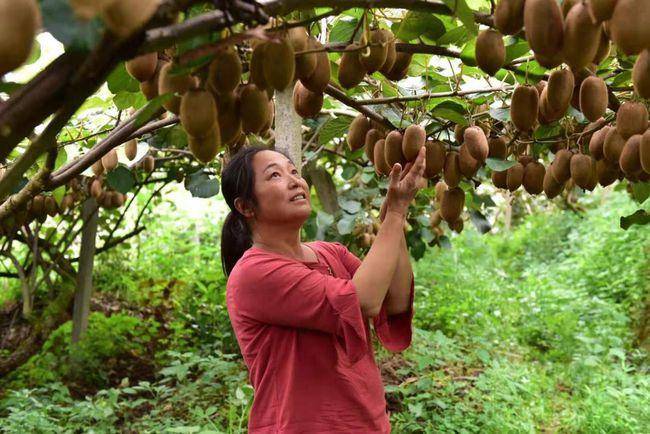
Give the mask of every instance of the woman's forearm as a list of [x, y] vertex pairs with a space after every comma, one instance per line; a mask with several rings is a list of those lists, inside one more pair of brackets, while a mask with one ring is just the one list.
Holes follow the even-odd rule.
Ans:
[[409, 254], [404, 234], [402, 237], [400, 247], [400, 253], [394, 275], [388, 290], [385, 301], [386, 305], [386, 313], [389, 315], [399, 314], [407, 311], [410, 305], [410, 292], [412, 276], [412, 268]]

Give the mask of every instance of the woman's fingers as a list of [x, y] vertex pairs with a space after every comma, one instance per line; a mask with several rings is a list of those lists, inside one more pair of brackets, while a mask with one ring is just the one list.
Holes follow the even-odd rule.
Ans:
[[400, 179], [401, 171], [402, 173], [401, 166], [399, 163], [395, 163], [393, 166], [389, 175], [389, 186], [393, 188], [397, 187], [397, 185]]

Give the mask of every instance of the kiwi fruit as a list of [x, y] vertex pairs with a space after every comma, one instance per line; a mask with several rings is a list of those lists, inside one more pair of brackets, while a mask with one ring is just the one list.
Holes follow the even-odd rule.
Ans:
[[89, 190], [90, 195], [96, 199], [100, 196], [103, 190], [101, 181], [99, 179], [95, 179], [91, 182]]
[[213, 160], [218, 152], [221, 140], [220, 137], [219, 127], [217, 123], [216, 122], [208, 133], [200, 137], [188, 135], [188, 146], [194, 157], [202, 163], [206, 164]]
[[523, 181], [523, 177], [525, 168], [521, 163], [518, 162], [506, 171], [506, 184], [509, 191], [513, 192], [517, 190], [521, 185]]
[[137, 154], [137, 141], [136, 139], [132, 139], [125, 143], [124, 147], [124, 151], [125, 155], [129, 161], [133, 161], [135, 158]]
[[433, 227], [439, 226], [442, 221], [442, 217], [440, 211], [441, 210], [435, 210], [430, 216], [430, 225]]
[[201, 89], [189, 90], [182, 96], [181, 100], [179, 117], [181, 124], [185, 130], [190, 136], [201, 137], [207, 135], [213, 128], [217, 120], [217, 110], [216, 103], [213, 96], [209, 91]]
[[347, 140], [349, 146], [352, 151], [360, 149], [364, 146], [365, 142], [366, 135], [371, 128], [371, 125], [369, 120], [364, 114], [360, 114], [355, 117], [351, 123], [348, 131]]
[[[387, 71], [382, 71], [385, 77], [389, 79], [394, 81], [398, 81], [406, 77], [408, 72], [409, 67], [412, 59], [413, 54], [404, 52], [397, 51], [396, 54], [395, 60], [392, 67]], [[397, 40], [398, 43], [403, 41]]]
[[545, 88], [541, 93], [540, 97], [538, 115], [538, 120], [540, 124], [547, 125], [560, 119], [565, 115], [568, 105], [564, 110], [552, 108], [548, 98], [548, 88]]
[[[157, 68], [157, 71], [152, 78], [144, 82], [140, 82], [139, 86], [142, 93], [148, 101], [152, 100], [158, 96], [159, 68]], [[163, 62], [159, 62], [159, 66], [160, 64]]]
[[275, 90], [281, 91], [288, 87], [293, 82], [295, 71], [294, 49], [288, 39], [282, 39], [278, 41], [269, 41], [264, 48], [263, 63], [263, 70], [265, 81]]
[[396, 130], [391, 132], [386, 136], [385, 143], [385, 147], [384, 154], [386, 162], [391, 169], [396, 163], [400, 163], [403, 168], [406, 160], [402, 150], [403, 136], [401, 132]]
[[529, 194], [534, 195], [540, 194], [544, 190], [543, 185], [544, 178], [546, 174], [546, 170], [543, 164], [537, 161], [533, 161], [526, 165], [524, 169], [524, 173], [522, 183], [525, 189]]
[[500, 0], [496, 6], [494, 13], [494, 23], [497, 29], [504, 35], [513, 35], [522, 30], [524, 22], [524, 6], [525, 0]]
[[609, 56], [610, 52], [610, 41], [605, 32], [601, 28], [600, 36], [600, 40], [598, 48], [594, 57], [591, 62], [596, 65], [600, 65], [603, 60]]
[[605, 138], [610, 128], [609, 126], [606, 126], [601, 129], [595, 132], [591, 137], [589, 144], [589, 152], [596, 160], [600, 160], [604, 158], [603, 148], [604, 146]]
[[383, 74], [389, 72], [393, 67], [395, 63], [397, 55], [396, 48], [396, 39], [394, 34], [390, 30], [384, 29], [378, 30], [383, 33], [386, 41], [387, 54], [386, 59], [382, 66], [378, 70]]
[[469, 179], [470, 179], [477, 173], [481, 166], [481, 161], [475, 159], [471, 154], [468, 147], [467, 143], [463, 143], [459, 149], [459, 168], [462, 175]]
[[603, 148], [603, 155], [606, 160], [611, 163], [614, 164], [614, 163], [618, 164], [621, 154], [625, 145], [626, 141], [619, 133], [617, 127], [614, 127], [609, 129], [605, 136]]
[[488, 155], [489, 158], [505, 159], [507, 156], [507, 141], [505, 137], [491, 137], [488, 142], [488, 146], [489, 150]]
[[368, 44], [368, 47], [358, 52], [359, 61], [364, 67], [368, 74], [378, 71], [385, 63], [387, 56], [388, 46], [387, 48], [388, 34], [380, 29], [370, 31], [369, 38], [364, 34], [361, 39], [361, 45], [364, 46]]
[[529, 155], [520, 155], [517, 160], [522, 166], [526, 167], [526, 166], [534, 161], [533, 157]]
[[587, 6], [583, 3], [578, 3], [569, 10], [564, 23], [564, 30], [562, 54], [566, 63], [574, 70], [580, 70], [589, 64], [594, 58], [598, 50], [600, 43], [600, 38], [601, 26], [592, 22]]
[[268, 98], [266, 92], [260, 89], [253, 84], [248, 84], [241, 87], [239, 95], [239, 115], [241, 119], [242, 131], [245, 133], [259, 133], [268, 120], [269, 112]]
[[[30, 205], [30, 209], [31, 213], [37, 216], [41, 215], [45, 213], [45, 209], [44, 202], [45, 196], [39, 194], [35, 196], [32, 200]], [[99, 184], [99, 188], [101, 189], [101, 184]], [[93, 191], [91, 187], [91, 196]], [[100, 182], [97, 179], [96, 181]], [[92, 183], [91, 186], [92, 188]]]
[[[315, 93], [323, 93], [330, 81], [331, 69], [329, 57], [326, 51], [322, 51], [314, 54], [316, 58], [316, 65], [312, 73], [305, 77], [301, 77], [300, 79], [305, 87]], [[308, 43], [309, 49], [319, 49], [324, 47], [315, 37], [310, 37]]]
[[596, 173], [599, 183], [604, 187], [610, 185], [618, 179], [619, 174], [619, 170], [617, 165], [613, 165], [605, 160], [603, 159], [596, 162]]
[[74, 202], [74, 195], [70, 194], [65, 194], [62, 199], [61, 201], [60, 208], [62, 212], [67, 210], [71, 208], [73, 206]]
[[254, 84], [261, 89], [266, 89], [270, 87], [265, 78], [264, 73], [264, 61], [265, 49], [267, 45], [267, 42], [259, 42], [254, 45], [252, 51], [249, 66], [249, 82]]
[[457, 233], [461, 233], [464, 227], [464, 222], [461, 217], [456, 220], [457, 221], [452, 222], [448, 222], [448, 225], [451, 230]]
[[549, 168], [556, 182], [560, 184], [564, 184], [571, 176], [570, 169], [570, 162], [572, 158], [573, 153], [567, 149], [560, 149], [556, 154], [551, 167]]
[[101, 158], [101, 162], [103, 167], [106, 172], [109, 172], [117, 167], [118, 163], [118, 158], [117, 153], [115, 149], [111, 149]]
[[454, 127], [454, 134], [455, 140], [458, 146], [459, 146], [463, 143], [464, 139], [464, 133], [468, 126], [464, 126], [460, 124], [456, 124]]
[[469, 152], [474, 159], [483, 163], [489, 154], [489, 145], [484, 131], [479, 126], [473, 126], [466, 129], [463, 134], [464, 139], [463, 141], [467, 146]]
[[542, 66], [548, 69], [552, 69], [562, 64], [564, 60], [563, 56], [561, 51], [557, 51], [559, 52], [549, 55], [544, 55], [540, 53], [534, 53], [534, 57], [537, 62]]
[[44, 203], [44, 205], [45, 213], [50, 216], [53, 217], [56, 215], [58, 211], [58, 207], [55, 199], [51, 196], [45, 196]]
[[260, 134], [264, 137], [267, 137], [269, 133], [275, 119], [275, 104], [273, 99], [269, 99], [268, 104], [268, 114], [267, 119], [262, 127]]
[[69, 0], [69, 4], [76, 18], [82, 20], [87, 21], [93, 18], [98, 15], [103, 7], [104, 7], [108, 0]]
[[514, 91], [512, 97], [510, 110], [511, 112], [511, 119], [516, 128], [520, 131], [527, 132], [531, 131], [534, 127], [537, 121], [539, 98], [538, 90], [534, 86], [524, 85], [519, 85]]
[[563, 33], [564, 35], [562, 10], [556, 0], [526, 0], [524, 7], [524, 25], [526, 33], [526, 37], [531, 48], [534, 52], [547, 57], [551, 57], [562, 51]]
[[551, 73], [546, 88], [546, 93], [547, 101], [551, 109], [556, 112], [562, 112], [562, 116], [566, 112], [570, 104], [573, 94], [575, 83], [574, 77], [572, 73], [569, 69], [562, 69], [560, 70], [556, 70]]
[[[295, 54], [295, 61], [296, 65], [295, 74], [298, 79], [306, 79], [312, 75], [317, 67], [320, 52], [316, 52], [301, 54], [298, 53], [301, 51], [307, 51], [317, 49], [323, 46], [314, 37], [308, 36], [305, 29], [301, 27], [300, 32], [301, 35], [299, 39], [292, 38], [292, 41], [300, 40], [300, 43], [293, 42]], [[304, 34], [304, 46], [302, 46], [302, 40]], [[325, 55], [327, 57], [326, 52]]]
[[101, 159], [99, 159], [92, 164], [92, 171], [95, 176], [101, 176], [104, 172], [104, 167], [102, 164]]
[[421, 147], [425, 145], [426, 137], [426, 132], [424, 128], [416, 124], [412, 124], [405, 129], [402, 142], [402, 149], [405, 159], [410, 162], [415, 160]]
[[457, 187], [461, 179], [461, 175], [459, 163], [459, 153], [456, 151], [451, 151], [446, 153], [444, 165], [443, 170], [443, 178], [446, 184], [451, 188]]
[[476, 40], [475, 53], [476, 61], [481, 70], [490, 75], [494, 75], [502, 67], [505, 62], [506, 52], [502, 36], [498, 31], [491, 29], [487, 29], [480, 32]]
[[650, 174], [650, 129], [643, 134], [639, 149], [639, 153], [641, 166], [644, 172]]
[[458, 220], [461, 214], [465, 204], [465, 194], [463, 190], [457, 186], [455, 187], [451, 187], [447, 190], [443, 192], [440, 207], [440, 213], [442, 218], [447, 222], [452, 223]]
[[621, 105], [617, 112], [616, 121], [616, 126], [619, 133], [626, 140], [632, 136], [638, 134], [643, 134], [648, 127], [648, 111], [645, 105], [639, 102], [627, 101]]
[[630, 137], [627, 141], [621, 153], [619, 161], [619, 165], [622, 171], [627, 175], [633, 175], [641, 171], [642, 169], [640, 157], [640, 148], [643, 136], [641, 134], [637, 134]]
[[592, 168], [592, 159], [587, 155], [579, 153], [573, 155], [570, 162], [570, 168], [571, 178], [575, 183], [578, 186], [584, 189], [588, 189], [591, 184], [593, 175], [594, 168]]
[[608, 104], [608, 92], [605, 82], [600, 77], [592, 76], [585, 79], [580, 86], [580, 109], [584, 115], [589, 121], [593, 122], [601, 118], [605, 114]]
[[435, 141], [429, 140], [425, 142], [426, 152], [426, 161], [424, 175], [425, 178], [430, 179], [436, 176], [443, 170], [446, 159], [446, 148], [444, 143], [440, 141]]
[[552, 164], [546, 172], [543, 179], [543, 190], [547, 197], [547, 198], [552, 199], [557, 196], [561, 193], [564, 185], [562, 183], [558, 183], [552, 175]]
[[136, 57], [126, 62], [125, 66], [128, 73], [134, 78], [140, 82], [144, 82], [150, 80], [156, 72], [158, 61], [158, 56], [157, 52], [151, 52]]
[[385, 139], [380, 139], [375, 143], [374, 150], [374, 164], [377, 175], [387, 175], [391, 172], [391, 168], [386, 161], [384, 154], [385, 154]]
[[443, 181], [439, 181], [435, 184], [434, 188], [435, 194], [435, 199], [436, 203], [440, 204], [445, 191], [449, 189], [448, 185]]
[[142, 163], [142, 167], [146, 172], [151, 173], [154, 171], [155, 167], [155, 160], [153, 156], [149, 155], [148, 155], [143, 158]]
[[0, 3], [0, 76], [19, 67], [27, 60], [31, 52], [36, 33], [41, 24], [41, 18], [39, 6], [37, 0], [5, 0]]
[[159, 0], [140, 0], [134, 3], [130, 0], [112, 0], [105, 3], [104, 7], [100, 10], [100, 15], [106, 27], [110, 29], [112, 33], [122, 38], [126, 38], [142, 27], [146, 23], [150, 20], [157, 10], [159, 5]]
[[634, 88], [637, 94], [643, 98], [650, 99], [650, 49], [645, 49], [639, 55], [634, 65], [632, 76]]
[[562, 0], [561, 8], [562, 10], [562, 16], [566, 18], [571, 9], [577, 4], [581, 2], [583, 0]]
[[242, 69], [242, 64], [236, 48], [232, 46], [229, 46], [216, 53], [214, 60], [209, 65], [207, 80], [214, 91], [219, 94], [226, 94], [234, 91], [241, 81]]
[[[217, 119], [220, 131], [221, 140], [224, 145], [230, 145], [238, 139], [242, 133], [242, 119], [239, 114], [240, 110], [239, 108], [240, 104], [239, 95], [233, 93], [226, 96], [221, 94], [217, 99]], [[269, 122], [267, 114], [263, 127]]]
[[591, 18], [594, 23], [600, 23], [608, 20], [612, 17], [617, 0], [587, 0], [587, 5], [589, 12]]
[[648, 17], [650, 17], [650, 3], [646, 0], [617, 0], [616, 6], [609, 22], [609, 35], [612, 40], [622, 52], [628, 55], [634, 55], [639, 53], [643, 50], [649, 48], [650, 34], [650, 25]]
[[324, 99], [322, 93], [315, 93], [308, 90], [299, 80], [294, 84], [293, 97], [293, 103], [295, 111], [303, 118], [313, 118], [318, 116], [322, 108]]
[[346, 89], [349, 89], [359, 84], [363, 79], [366, 73], [365, 66], [361, 63], [358, 49], [359, 45], [355, 43], [348, 45], [340, 60], [338, 75], [339, 84]]
[[[189, 75], [172, 75], [171, 71], [174, 65], [171, 63], [166, 63], [161, 68], [159, 73], [158, 88], [159, 95], [161, 95], [169, 93], [181, 95], [196, 85], [196, 79]], [[163, 107], [174, 114], [178, 114], [180, 110], [181, 97], [175, 95], [163, 103]]]
[[366, 156], [368, 160], [374, 163], [374, 147], [377, 141], [384, 138], [383, 133], [379, 130], [374, 128], [370, 128], [367, 132], [365, 136], [364, 145], [364, 149]]
[[507, 187], [507, 170], [503, 170], [505, 171], [493, 171], [491, 175], [491, 179], [493, 184], [496, 188], [506, 189]]

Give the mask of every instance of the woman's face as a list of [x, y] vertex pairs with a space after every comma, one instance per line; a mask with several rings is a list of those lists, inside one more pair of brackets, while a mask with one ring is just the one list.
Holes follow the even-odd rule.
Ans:
[[269, 150], [265, 150], [255, 154], [252, 162], [255, 180], [254, 187], [254, 195], [257, 201], [254, 213], [254, 221], [271, 223], [276, 222], [285, 224], [289, 222], [295, 222], [300, 226], [306, 221], [311, 212], [309, 188], [306, 182], [299, 174], [293, 163], [283, 154]]

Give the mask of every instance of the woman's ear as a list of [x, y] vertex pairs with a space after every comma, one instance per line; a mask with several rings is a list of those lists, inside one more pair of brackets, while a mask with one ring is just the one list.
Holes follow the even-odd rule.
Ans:
[[241, 213], [244, 217], [248, 218], [252, 218], [254, 217], [254, 213], [252, 208], [247, 206], [246, 202], [241, 198], [239, 197], [235, 199], [234, 204], [237, 211]]

